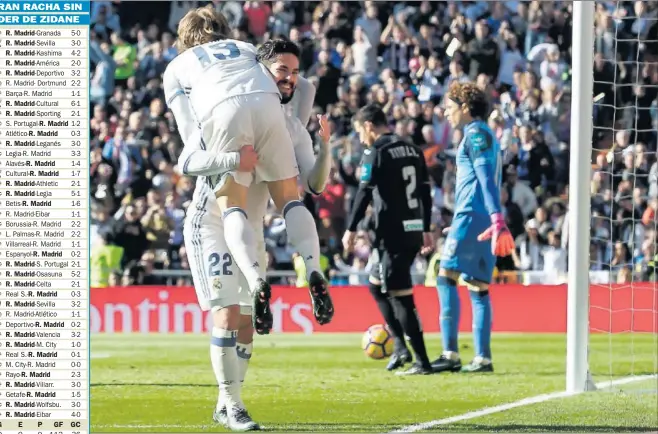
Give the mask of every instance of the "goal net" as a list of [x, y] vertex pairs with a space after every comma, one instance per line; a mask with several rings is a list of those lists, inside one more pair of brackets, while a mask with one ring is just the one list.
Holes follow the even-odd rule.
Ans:
[[[581, 272], [581, 266], [589, 266], [589, 311], [580, 304], [588, 297], [580, 298], [582, 283], [577, 276], [570, 276], [569, 345], [567, 387], [577, 391], [592, 388], [592, 381], [598, 389], [617, 390], [621, 388], [655, 393], [658, 381], [658, 291], [656, 282], [658, 274], [658, 165], [657, 161], [658, 93], [658, 8], [648, 2], [596, 1], [592, 2], [574, 2], [572, 84], [573, 112], [571, 157], [577, 161], [577, 168], [572, 164], [570, 194], [578, 195], [578, 204], [570, 203], [571, 223], [569, 244], [585, 242], [584, 246], [570, 246], [570, 254], [578, 251], [590, 260], [586, 262], [570, 257], [570, 275]], [[589, 216], [576, 215], [584, 209], [589, 195]], [[573, 131], [590, 123], [585, 117], [590, 117], [592, 130]], [[589, 181], [573, 170], [591, 174]], [[581, 145], [591, 138], [592, 149]], [[583, 346], [579, 335], [589, 341]]]

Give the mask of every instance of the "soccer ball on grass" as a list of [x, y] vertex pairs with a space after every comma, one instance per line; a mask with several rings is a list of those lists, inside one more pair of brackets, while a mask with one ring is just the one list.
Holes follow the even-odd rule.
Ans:
[[393, 352], [394, 346], [393, 338], [386, 326], [379, 324], [370, 327], [364, 334], [362, 340], [362, 348], [367, 356], [377, 360], [390, 357]]

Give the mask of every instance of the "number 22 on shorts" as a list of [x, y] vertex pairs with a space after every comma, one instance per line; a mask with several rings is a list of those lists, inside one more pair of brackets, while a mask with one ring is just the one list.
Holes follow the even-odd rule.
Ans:
[[218, 253], [211, 253], [208, 257], [208, 275], [210, 276], [233, 275], [233, 272], [230, 267], [234, 264], [230, 253], [224, 253], [223, 255]]

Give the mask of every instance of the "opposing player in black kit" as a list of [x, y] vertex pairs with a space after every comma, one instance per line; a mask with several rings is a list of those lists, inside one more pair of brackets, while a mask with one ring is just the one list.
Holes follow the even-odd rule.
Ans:
[[372, 104], [363, 107], [354, 117], [354, 127], [365, 147], [360, 170], [360, 182], [342, 244], [348, 252], [352, 248], [358, 223], [364, 218], [368, 205], [373, 201], [374, 215], [373, 268], [370, 278], [370, 290], [395, 340], [395, 350], [386, 369], [394, 370], [411, 361], [411, 356], [406, 346], [404, 336], [408, 335], [417, 362], [408, 370], [398, 372], [398, 375], [431, 374], [432, 370], [425, 347], [422, 329], [415, 305], [412, 290], [411, 267], [417, 254], [423, 249], [432, 247], [432, 238], [430, 234], [431, 199], [428, 175], [423, 153], [420, 148], [390, 133], [386, 116], [379, 106]]

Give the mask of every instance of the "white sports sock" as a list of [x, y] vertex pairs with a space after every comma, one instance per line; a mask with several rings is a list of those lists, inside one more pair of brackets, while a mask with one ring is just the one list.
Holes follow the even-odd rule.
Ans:
[[450, 351], [444, 351], [443, 354], [447, 359], [454, 361], [460, 360], [460, 356], [458, 352]]
[[261, 274], [261, 268], [259, 264], [258, 252], [256, 246], [256, 238], [252, 227], [248, 222], [246, 213], [240, 208], [234, 207], [226, 210], [223, 215], [224, 231], [224, 235], [227, 246], [233, 258], [243, 274], [251, 290], [254, 290], [259, 278], [265, 278]]
[[247, 344], [237, 343], [237, 350], [238, 360], [240, 368], [240, 381], [244, 382], [248, 368], [250, 359], [252, 354], [253, 342]]
[[236, 348], [237, 334], [237, 330], [228, 330], [215, 327], [212, 330], [210, 350], [211, 361], [218, 384], [219, 388], [217, 410], [226, 405], [228, 409], [235, 408], [244, 408], [241, 398], [241, 393], [240, 368]]
[[319, 239], [315, 222], [311, 214], [301, 201], [296, 200], [290, 202], [284, 206], [283, 211], [288, 239], [295, 249], [302, 257], [305, 263], [308, 278], [313, 271], [321, 272]]
[[[248, 344], [240, 343], [238, 341], [236, 348], [238, 359], [240, 373], [239, 377], [242, 384], [245, 379], [249, 364], [252, 353], [253, 346], [253, 342]], [[226, 401], [225, 396], [220, 389], [220, 393], [218, 402], [217, 409], [219, 409], [226, 406]]]

